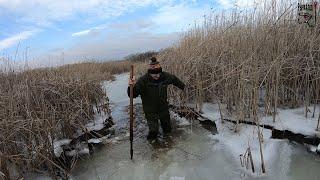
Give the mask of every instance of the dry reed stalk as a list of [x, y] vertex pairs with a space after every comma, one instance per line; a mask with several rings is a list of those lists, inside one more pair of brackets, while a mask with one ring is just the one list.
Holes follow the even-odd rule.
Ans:
[[318, 119], [317, 126], [316, 130], [319, 131], [320, 117], [320, 106], [319, 108], [319, 115]]
[[[319, 102], [319, 94], [316, 93], [315, 95], [316, 97], [314, 101], [313, 102], [314, 105], [313, 110], [312, 118], [316, 117], [315, 116], [317, 103]], [[315, 92], [319, 92], [320, 90], [320, 88], [318, 83], [317, 81], [312, 83], [314, 93]]]
[[273, 110], [273, 122], [277, 121], [276, 120], [276, 117], [278, 105], [278, 100], [279, 94], [278, 96], [279, 87], [280, 71], [280, 67], [277, 66], [277, 63], [276, 66], [275, 80], [276, 78], [275, 82], [276, 81], [274, 86], [273, 95], [274, 93], [273, 99], [274, 97], [273, 101], [274, 103]]
[[253, 173], [255, 173], [254, 162], [253, 164], [253, 159], [250, 147], [248, 147], [248, 155], [250, 159], [251, 168]]
[[[266, 173], [265, 166], [264, 157], [262, 147], [263, 142], [263, 138], [260, 128], [260, 124], [258, 118], [257, 112], [258, 111], [254, 110], [255, 109], [257, 108], [253, 108], [253, 115], [254, 121], [255, 123], [256, 121], [258, 132], [259, 147], [260, 153], [261, 167], [262, 173]], [[255, 106], [257, 106], [256, 102], [254, 105]]]
[[260, 127], [258, 123], [258, 131], [259, 145], [260, 153], [261, 165], [262, 173], [266, 173], [264, 159], [262, 147], [263, 136], [262, 138], [261, 134]]
[[[251, 96], [253, 100], [252, 103], [253, 104], [252, 107], [251, 111], [252, 111], [253, 120], [257, 125], [258, 133], [259, 147], [260, 153], [261, 165], [262, 173], [266, 173], [265, 166], [264, 157], [262, 147], [263, 141], [263, 137], [260, 129], [260, 125], [258, 115], [259, 106], [258, 108], [259, 94], [259, 90], [258, 92], [259, 84], [259, 77], [256, 75], [254, 76], [252, 76], [252, 80], [251, 80], [253, 85], [252, 94], [252, 96]], [[252, 62], [252, 66], [251, 64], [252, 70], [251, 68], [252, 74], [260, 74], [259, 73], [259, 67], [257, 62]], [[276, 102], [275, 105], [276, 107]], [[277, 99], [276, 100], [277, 102]]]
[[222, 125], [224, 122], [224, 120], [222, 112], [220, 100], [218, 100], [218, 106], [221, 120]]

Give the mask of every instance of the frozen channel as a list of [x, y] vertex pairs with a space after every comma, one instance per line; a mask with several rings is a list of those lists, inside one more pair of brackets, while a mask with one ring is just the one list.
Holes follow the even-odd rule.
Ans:
[[239, 159], [234, 159], [222, 143], [210, 138], [210, 132], [204, 129], [196, 122], [192, 122], [192, 127], [186, 123], [178, 124], [176, 130], [174, 131], [172, 141], [154, 146], [150, 145], [145, 137], [147, 130], [146, 123], [144, 118], [140, 100], [135, 100], [136, 120], [135, 128], [134, 153], [134, 160], [130, 160], [129, 149], [129, 139], [127, 134], [128, 116], [127, 108], [129, 100], [126, 94], [128, 74], [116, 75], [116, 80], [112, 82], [106, 82], [104, 85], [108, 95], [112, 104], [112, 115], [116, 124], [116, 137], [109, 143], [97, 149], [93, 155], [85, 159], [79, 161], [72, 173], [72, 179], [133, 180], [198, 180], [215, 179], [219, 180], [258, 179], [267, 179], [320, 180], [320, 157], [307, 152], [302, 146], [290, 143], [284, 140], [279, 142], [279, 152], [267, 175], [253, 175], [243, 170], [240, 166]]

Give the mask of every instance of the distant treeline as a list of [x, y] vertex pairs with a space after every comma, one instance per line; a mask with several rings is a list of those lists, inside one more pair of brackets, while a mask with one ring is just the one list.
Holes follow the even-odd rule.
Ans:
[[125, 56], [125, 60], [126, 60], [133, 62], [143, 62], [147, 61], [152, 57], [157, 55], [159, 53], [155, 51], [149, 51], [142, 53], [138, 53], [130, 55], [126, 57]]

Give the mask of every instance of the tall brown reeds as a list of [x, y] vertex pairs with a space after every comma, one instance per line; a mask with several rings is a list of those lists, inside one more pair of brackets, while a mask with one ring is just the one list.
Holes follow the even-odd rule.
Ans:
[[[176, 46], [167, 49], [158, 55], [166, 70], [179, 76], [187, 83], [188, 101], [199, 104], [199, 101], [220, 101], [226, 105], [229, 112], [239, 120], [249, 117], [253, 109], [252, 103], [255, 96], [250, 95], [259, 93], [257, 106], [264, 107], [265, 113], [273, 116], [273, 120], [276, 121], [278, 107], [292, 107], [305, 106], [307, 116], [309, 105], [319, 103], [320, 92], [319, 88], [320, 78], [320, 49], [319, 22], [313, 27], [297, 23], [297, 4], [289, 1], [282, 1], [278, 3], [266, 3], [255, 8], [244, 10], [232, 10], [220, 14], [216, 13], [206, 16], [203, 24], [188, 31]], [[176, 95], [171, 98], [180, 99]]]
[[101, 81], [113, 79], [112, 75], [118, 73], [126, 72], [129, 68], [127, 60], [118, 62], [92, 63], [83, 63], [71, 65], [67, 65], [56, 68], [51, 68], [28, 70], [16, 73], [12, 68], [5, 68], [8, 70], [0, 72], [0, 175], [0, 179], [5, 178], [5, 179], [21, 177], [28, 172], [50, 173], [55, 178], [58, 172], [62, 172], [65, 176], [70, 167], [65, 167], [61, 160], [55, 156], [54, 149], [54, 141], [62, 139], [71, 139], [76, 138], [80, 131], [87, 132], [85, 125], [94, 120], [95, 113], [99, 112], [110, 113], [107, 96], [101, 86]]

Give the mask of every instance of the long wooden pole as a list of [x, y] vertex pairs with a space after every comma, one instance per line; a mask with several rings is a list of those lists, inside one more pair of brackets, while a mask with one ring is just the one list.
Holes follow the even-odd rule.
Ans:
[[[133, 123], [134, 119], [133, 110], [133, 86], [135, 85], [131, 84], [130, 85], [130, 156], [132, 160], [133, 158]], [[131, 66], [130, 79], [133, 80], [134, 72], [134, 67], [132, 64]]]

